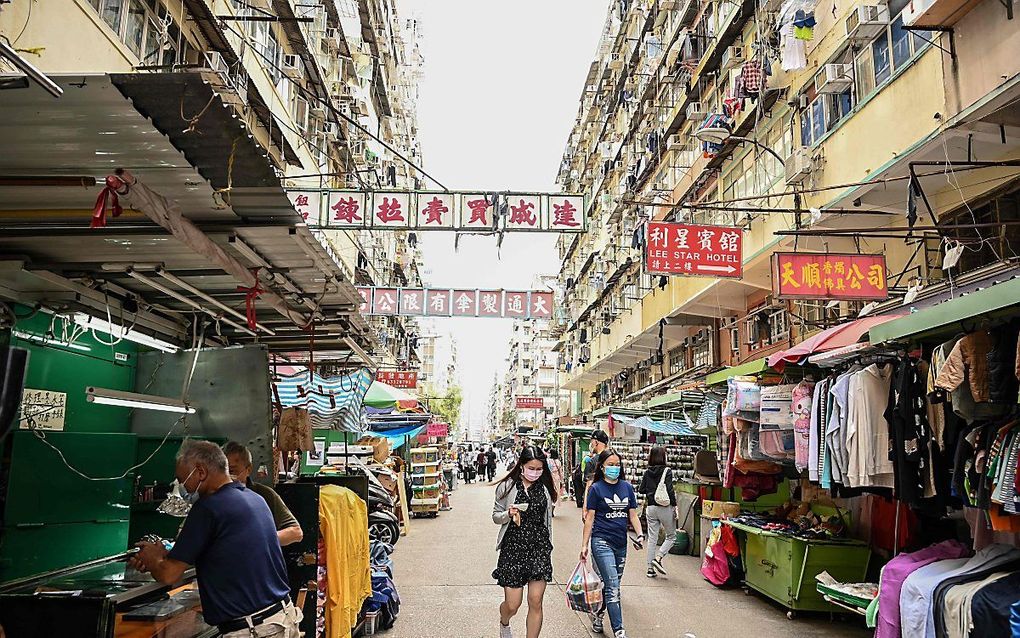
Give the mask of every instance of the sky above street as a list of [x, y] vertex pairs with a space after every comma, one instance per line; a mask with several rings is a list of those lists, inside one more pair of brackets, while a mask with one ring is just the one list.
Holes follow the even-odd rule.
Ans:
[[[555, 177], [577, 110], [587, 71], [594, 57], [608, 6], [608, 0], [399, 0], [400, 15], [419, 18], [423, 35], [421, 42], [425, 63], [418, 104], [419, 135], [424, 157], [424, 168], [450, 189], [470, 189], [556, 191]], [[508, 235], [498, 250], [495, 238], [463, 236], [455, 252], [453, 233], [425, 233], [422, 245], [427, 283], [439, 287], [531, 289], [536, 275], [557, 273], [559, 266], [554, 235]], [[504, 374], [512, 321], [500, 319], [450, 319], [435, 320], [435, 332], [453, 334], [457, 343], [459, 380], [465, 395], [463, 418], [474, 432], [487, 419], [489, 396], [495, 374]]]

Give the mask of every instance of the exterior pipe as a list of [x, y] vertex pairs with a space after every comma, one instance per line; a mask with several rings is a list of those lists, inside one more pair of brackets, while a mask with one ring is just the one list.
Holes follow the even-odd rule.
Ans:
[[205, 313], [214, 318], [222, 321], [240, 331], [252, 336], [257, 336], [255, 332], [229, 319], [224, 318], [194, 301], [140, 273], [130, 268], [124, 272], [129, 276], [147, 285], [152, 288], [169, 296], [195, 309]]
[[[247, 321], [247, 317], [191, 285], [169, 272], [160, 266], [155, 269], [156, 274], [170, 282], [228, 313], [238, 319], [243, 321]], [[271, 335], [276, 335], [275, 331], [257, 322], [256, 326], [265, 333]]]

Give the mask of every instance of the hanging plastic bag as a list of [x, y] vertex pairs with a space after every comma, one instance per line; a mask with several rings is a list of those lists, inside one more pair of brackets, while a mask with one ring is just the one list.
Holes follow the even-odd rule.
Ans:
[[603, 606], [603, 582], [597, 573], [589, 564], [587, 560], [581, 560], [573, 572], [566, 589], [566, 600], [569, 608], [586, 613], [595, 613], [601, 610]]

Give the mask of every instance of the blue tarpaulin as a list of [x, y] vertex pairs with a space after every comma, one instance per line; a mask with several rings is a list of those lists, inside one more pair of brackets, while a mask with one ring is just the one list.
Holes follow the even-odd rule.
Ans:
[[402, 446], [406, 440], [405, 437], [410, 437], [411, 440], [415, 440], [425, 429], [427, 425], [415, 425], [407, 427], [388, 430], [384, 432], [366, 431], [363, 436], [382, 437], [389, 439], [391, 448], [396, 449]]
[[636, 427], [661, 434], [672, 435], [694, 435], [697, 433], [685, 423], [680, 421], [656, 421], [647, 416], [643, 416], [628, 423], [629, 426]]

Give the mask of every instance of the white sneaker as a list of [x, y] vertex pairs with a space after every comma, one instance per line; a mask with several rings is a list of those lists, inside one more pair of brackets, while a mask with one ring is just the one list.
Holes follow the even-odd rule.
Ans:
[[615, 632], [615, 638], [627, 638], [626, 633], [624, 629], [622, 629]]
[[500, 622], [500, 638], [513, 638], [511, 628], [509, 625], [503, 625]]

